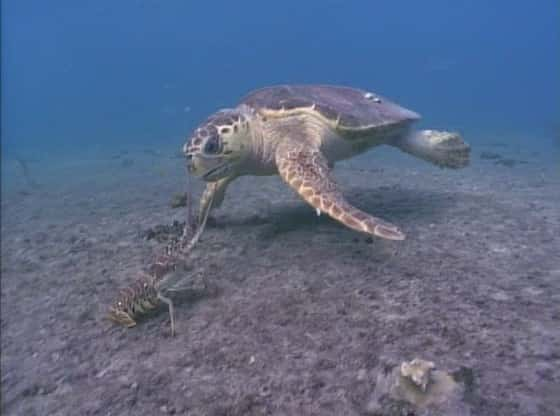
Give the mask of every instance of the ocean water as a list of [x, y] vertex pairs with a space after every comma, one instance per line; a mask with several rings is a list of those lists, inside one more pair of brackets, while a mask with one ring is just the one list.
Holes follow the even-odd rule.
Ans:
[[234, 105], [247, 91], [267, 85], [285, 83], [327, 83], [357, 86], [375, 91], [423, 114], [425, 124], [462, 130], [474, 144], [491, 136], [514, 138], [533, 148], [545, 147], [557, 140], [560, 84], [559, 7], [555, 0], [543, 0], [536, 3], [478, 0], [456, 3], [444, 1], [320, 2], [285, 1], [274, 5], [256, 1], [233, 2], [135, 1], [113, 2], [31, 1], [3, 1], [2, 10], [2, 146], [5, 159], [16, 152], [32, 159], [41, 155], [73, 154], [77, 156], [91, 151], [130, 147], [140, 143], [161, 146], [165, 143], [179, 148], [185, 136], [201, 119], [218, 108]]
[[[174, 0], [72, 1], [4, 0], [1, 5], [2, 366], [2, 414], [356, 414], [373, 414], [381, 408], [383, 360], [396, 363], [418, 357], [435, 361], [442, 370], [459, 371], [467, 394], [433, 415], [533, 415], [558, 413], [560, 329], [560, 262], [560, 5], [557, 0], [385, 1], [186, 1]], [[371, 90], [423, 115], [418, 127], [459, 131], [472, 148], [470, 167], [444, 171], [392, 149], [375, 149], [343, 163], [335, 172], [349, 199], [364, 210], [402, 226], [408, 238], [400, 247], [350, 231], [312, 210], [276, 178], [245, 178], [232, 186], [221, 209], [206, 230], [192, 268], [216, 284], [218, 294], [192, 296], [176, 305], [178, 336], [171, 339], [165, 310], [130, 330], [109, 325], [102, 318], [119, 287], [125, 287], [165, 244], [144, 238], [152, 230], [184, 220], [184, 212], [169, 207], [171, 196], [183, 190], [185, 175], [181, 150], [186, 138], [211, 112], [233, 106], [250, 90], [274, 84], [338, 84]], [[197, 195], [204, 183], [193, 181]]]

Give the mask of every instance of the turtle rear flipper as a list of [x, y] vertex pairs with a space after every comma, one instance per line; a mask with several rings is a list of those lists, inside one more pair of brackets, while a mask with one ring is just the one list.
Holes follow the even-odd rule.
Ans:
[[292, 188], [307, 202], [320, 212], [324, 212], [348, 227], [361, 232], [392, 240], [403, 240], [406, 236], [398, 227], [383, 220], [372, 216], [358, 209], [347, 202], [330, 173], [327, 160], [317, 147], [312, 144], [313, 141], [303, 137], [296, 138], [291, 137], [283, 139], [276, 152], [276, 162], [280, 176]]
[[429, 130], [422, 130], [407, 135], [395, 142], [394, 145], [404, 151], [412, 155], [430, 162], [440, 167], [457, 169], [465, 167], [469, 164], [470, 152], [470, 147], [461, 137], [458, 133], [445, 131]]

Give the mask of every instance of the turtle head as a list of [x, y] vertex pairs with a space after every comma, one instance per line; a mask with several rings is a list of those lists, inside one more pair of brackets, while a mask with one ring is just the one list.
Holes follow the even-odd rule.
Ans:
[[196, 129], [183, 147], [183, 151], [186, 157], [189, 172], [195, 176], [200, 177], [206, 181], [213, 182], [230, 175], [237, 170], [237, 167], [245, 161], [250, 151], [251, 143], [249, 115], [241, 109], [227, 109], [219, 111], [211, 116]]

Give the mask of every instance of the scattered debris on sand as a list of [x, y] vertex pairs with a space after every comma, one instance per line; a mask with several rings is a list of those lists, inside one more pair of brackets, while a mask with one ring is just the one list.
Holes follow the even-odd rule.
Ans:
[[505, 158], [497, 160], [494, 163], [497, 165], [506, 166], [504, 167], [512, 168], [519, 164], [527, 164], [528, 162], [529, 161], [514, 159]]
[[159, 243], [166, 242], [174, 238], [181, 236], [184, 228], [185, 222], [173, 221], [172, 225], [165, 225], [159, 224], [144, 231], [140, 233], [141, 238], [148, 240], [154, 240]]
[[462, 382], [455, 379], [453, 375], [442, 370], [438, 370], [433, 362], [417, 358], [410, 361], [404, 361], [400, 365], [386, 364], [380, 367], [372, 397], [367, 406], [367, 411], [374, 415], [395, 415], [410, 414], [415, 415], [432, 414], [467, 416], [471, 414], [469, 407], [464, 399], [465, 387]]
[[172, 197], [170, 203], [170, 207], [172, 208], [176, 208], [185, 207], [187, 204], [188, 195], [187, 194], [183, 192], [184, 193], [175, 193]]
[[499, 153], [484, 151], [480, 153], [480, 158], [486, 160], [493, 160], [500, 159], [503, 157]]
[[525, 164], [530, 163], [526, 160], [507, 158], [502, 155], [500, 153], [484, 151], [480, 153], [480, 158], [484, 160], [490, 160], [494, 162], [494, 164], [507, 167], [512, 168], [519, 164]]

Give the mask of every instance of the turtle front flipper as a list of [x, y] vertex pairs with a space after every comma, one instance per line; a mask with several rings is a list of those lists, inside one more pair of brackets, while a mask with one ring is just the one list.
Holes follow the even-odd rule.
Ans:
[[347, 202], [333, 178], [329, 168], [327, 159], [311, 141], [304, 138], [290, 138], [282, 140], [276, 151], [275, 158], [279, 173], [283, 180], [288, 183], [290, 187], [297, 191], [304, 200], [317, 209], [318, 213], [323, 212], [352, 229], [387, 239], [394, 240], [403, 240], [406, 236], [398, 227], [383, 220], [372, 216], [358, 209]]
[[199, 222], [203, 219], [206, 214], [206, 210], [211, 210], [220, 207], [224, 199], [227, 187], [230, 183], [235, 177], [227, 177], [221, 179], [217, 181], [208, 183], [201, 197], [200, 202], [199, 210], [198, 212]]

